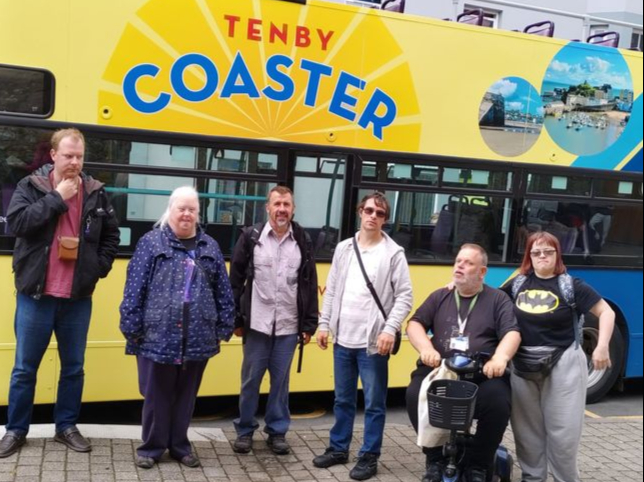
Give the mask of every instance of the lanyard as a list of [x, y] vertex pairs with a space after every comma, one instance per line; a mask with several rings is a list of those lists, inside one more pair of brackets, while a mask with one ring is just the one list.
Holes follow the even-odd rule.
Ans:
[[478, 299], [478, 297], [482, 289], [474, 296], [469, 306], [467, 314], [464, 320], [461, 318], [460, 309], [461, 309], [460, 296], [457, 290], [454, 291], [457, 310], [457, 320], [459, 328], [459, 335], [463, 336], [469, 317], [474, 308], [475, 305]]
[[192, 295], [191, 295], [193, 275], [195, 270], [195, 260], [194, 262], [195, 252], [191, 250], [187, 252], [189, 256], [185, 261], [185, 277], [184, 294], [183, 299], [184, 303], [190, 302]]

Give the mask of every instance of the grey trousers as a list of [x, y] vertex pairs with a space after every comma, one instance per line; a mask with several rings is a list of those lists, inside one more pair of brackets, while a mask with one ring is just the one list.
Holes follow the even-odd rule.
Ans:
[[522, 482], [547, 482], [549, 467], [556, 482], [580, 482], [577, 464], [577, 455], [583, 429], [586, 391], [588, 372], [586, 358], [581, 348], [575, 350], [574, 343], [562, 356], [549, 376], [538, 382], [527, 380], [512, 374], [512, 408], [511, 421], [516, 444], [517, 458], [522, 470]]

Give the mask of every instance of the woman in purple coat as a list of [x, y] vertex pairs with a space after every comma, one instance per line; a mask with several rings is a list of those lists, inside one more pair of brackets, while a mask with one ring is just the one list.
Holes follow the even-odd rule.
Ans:
[[137, 448], [136, 466], [150, 469], [168, 449], [172, 458], [189, 467], [196, 467], [201, 464], [192, 451], [187, 434], [201, 380], [209, 358], [218, 354], [221, 340], [228, 341], [232, 334], [234, 317], [234, 300], [222, 253], [216, 241], [205, 233], [198, 225], [199, 211], [198, 193], [191, 187], [180, 187], [173, 192], [166, 211], [153, 230], [142, 237], [128, 266], [124, 298], [120, 308], [121, 317], [120, 328], [127, 341], [126, 352], [137, 356], [140, 391], [144, 398], [142, 428], [143, 444]]

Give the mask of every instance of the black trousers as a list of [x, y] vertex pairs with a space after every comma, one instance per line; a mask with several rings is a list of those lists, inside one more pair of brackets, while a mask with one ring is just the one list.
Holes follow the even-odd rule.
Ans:
[[[490, 474], [496, 450], [501, 442], [509, 421], [511, 409], [511, 390], [509, 377], [488, 379], [482, 376], [472, 381], [479, 386], [474, 417], [477, 421], [477, 430], [470, 446], [466, 449], [465, 458], [465, 465], [486, 468]], [[418, 402], [422, 381], [434, 369], [426, 366], [420, 366], [411, 374], [411, 381], [406, 392], [406, 404], [409, 417], [414, 428], [418, 433]], [[442, 447], [423, 448], [429, 462], [443, 461]]]
[[167, 449], [172, 457], [178, 460], [192, 452], [191, 447], [187, 434], [193, 413], [197, 395], [208, 360], [187, 362], [184, 367], [180, 365], [161, 364], [137, 355], [137, 360], [139, 379], [139, 389], [144, 398], [142, 421], [142, 436], [143, 444], [137, 448], [137, 454], [159, 460]]

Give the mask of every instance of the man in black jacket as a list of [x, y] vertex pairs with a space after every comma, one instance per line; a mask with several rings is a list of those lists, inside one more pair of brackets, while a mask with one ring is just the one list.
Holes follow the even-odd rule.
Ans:
[[91, 297], [98, 279], [106, 276], [110, 270], [119, 245], [119, 231], [114, 211], [108, 202], [103, 184], [82, 173], [85, 145], [83, 134], [75, 129], [63, 129], [54, 133], [51, 140], [53, 165], [47, 165], [20, 181], [10, 203], [7, 217], [10, 228], [16, 239], [13, 261], [17, 298], [15, 319], [16, 357], [10, 383], [6, 433], [0, 442], [0, 457], [7, 457], [16, 452], [25, 442], [31, 419], [38, 368], [50, 341], [52, 333], [56, 334], [61, 367], [54, 416], [56, 428], [55, 440], [78, 452], [89, 452], [92, 446], [79, 432], [76, 425], [80, 410], [84, 378], [84, 358], [92, 306]]
[[244, 355], [242, 367], [242, 386], [240, 396], [240, 416], [234, 423], [238, 435], [233, 447], [236, 453], [248, 453], [252, 448], [252, 438], [259, 425], [255, 417], [257, 411], [261, 381], [267, 369], [270, 375], [270, 391], [266, 410], [264, 431], [269, 435], [267, 442], [272, 451], [279, 455], [289, 454], [290, 448], [284, 437], [291, 423], [288, 402], [290, 369], [296, 346], [300, 343], [300, 363], [303, 347], [315, 332], [318, 320], [317, 274], [311, 240], [302, 227], [292, 221], [295, 207], [291, 190], [283, 186], [277, 186], [269, 192], [266, 208], [270, 222], [246, 228], [237, 242], [231, 263], [230, 278], [238, 313], [235, 334], [244, 337]]

